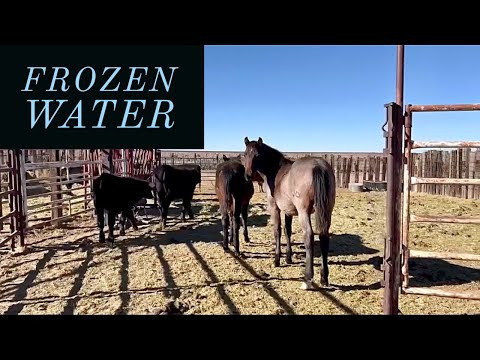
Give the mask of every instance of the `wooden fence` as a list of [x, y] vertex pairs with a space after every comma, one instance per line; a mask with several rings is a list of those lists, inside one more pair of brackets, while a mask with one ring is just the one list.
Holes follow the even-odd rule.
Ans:
[[[314, 153], [299, 153], [289, 154], [285, 154], [290, 158], [297, 158], [308, 154], [325, 158], [334, 168], [337, 181], [337, 187], [348, 188], [348, 183], [353, 182], [361, 183], [366, 180], [377, 181], [386, 181], [386, 157], [382, 154], [364, 154], [360, 155], [346, 154]], [[216, 167], [222, 160], [224, 154], [230, 157], [240, 155], [244, 153], [234, 152], [217, 153], [209, 152], [198, 153], [194, 152], [189, 156], [179, 156], [174, 153], [169, 153], [166, 157], [162, 152], [161, 157], [161, 163], [166, 164], [180, 164], [195, 163], [200, 165], [202, 169], [202, 174], [206, 171], [214, 171]]]
[[[415, 155], [413, 162], [413, 172], [412, 176], [417, 177], [447, 178], [470, 179], [476, 179], [480, 178], [480, 152], [469, 149], [454, 150], [438, 151], [434, 150]], [[417, 184], [412, 186], [412, 191], [424, 192], [425, 193], [457, 197], [469, 199], [480, 199], [480, 187], [472, 185], [449, 185], [427, 184]]]
[[[0, 149], [0, 228], [5, 236], [6, 226], [20, 210], [15, 207], [10, 207], [11, 195], [17, 190], [22, 192], [22, 213], [25, 218], [24, 223], [27, 229], [39, 227], [49, 223], [54, 223], [92, 210], [90, 187], [92, 178], [103, 171], [108, 171], [109, 166], [108, 162], [109, 150], [102, 149], [94, 151], [82, 150], [24, 150], [19, 170], [11, 170], [7, 162], [13, 156], [11, 151]], [[480, 152], [460, 148], [459, 150], [429, 151], [414, 154], [414, 160], [412, 176], [424, 177], [468, 178], [473, 179], [480, 178]], [[386, 157], [380, 153], [345, 154], [317, 153], [286, 153], [287, 157], [294, 158], [309, 155], [325, 157], [334, 168], [338, 187], [346, 189], [351, 182], [360, 183], [367, 181], [386, 182]], [[225, 155], [232, 156], [241, 155], [241, 152], [207, 152], [175, 153], [156, 151], [153, 161], [170, 164], [196, 163], [202, 166], [202, 184], [195, 189], [198, 195], [214, 195], [215, 168]], [[412, 186], [412, 191], [474, 199], [480, 198], [480, 187], [471, 185], [429, 185], [419, 184]], [[75, 181], [62, 179], [60, 167], [84, 167], [80, 184], [74, 187], [75, 194], [61, 187]], [[146, 152], [139, 163], [133, 162], [132, 170], [139, 166], [146, 169], [153, 164], [151, 159]], [[13, 179], [15, 171], [20, 172], [18, 185]]]
[[[413, 154], [414, 162], [412, 176], [421, 177], [474, 178], [480, 178], [480, 152], [469, 149], [439, 151], [434, 150]], [[365, 181], [386, 182], [386, 167], [387, 163], [386, 156], [380, 153], [344, 153], [340, 154], [324, 153], [284, 153], [288, 157], [293, 159], [307, 155], [325, 157], [334, 168], [337, 181], [337, 188], [348, 188], [348, 183], [361, 183]], [[161, 163], [173, 164], [197, 163], [202, 167], [202, 171], [213, 171], [221, 160], [224, 154], [230, 157], [243, 154], [240, 152], [204, 152], [161, 152]], [[412, 191], [417, 192], [474, 199], [480, 198], [480, 186], [466, 185], [413, 185]], [[212, 172], [207, 176], [212, 181]]]

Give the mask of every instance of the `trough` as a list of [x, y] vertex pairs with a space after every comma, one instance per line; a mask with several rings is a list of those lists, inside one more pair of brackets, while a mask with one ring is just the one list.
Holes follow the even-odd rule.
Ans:
[[363, 184], [361, 183], [349, 183], [348, 185], [348, 189], [352, 192], [363, 192], [364, 190]]
[[385, 181], [364, 181], [363, 185], [366, 190], [369, 191], [386, 191], [387, 189], [387, 182]]

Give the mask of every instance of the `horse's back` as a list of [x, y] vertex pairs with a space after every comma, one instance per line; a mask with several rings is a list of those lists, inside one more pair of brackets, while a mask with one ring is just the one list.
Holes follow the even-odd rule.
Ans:
[[247, 182], [245, 178], [245, 168], [240, 161], [230, 160], [231, 161], [224, 162], [218, 165], [216, 171], [216, 187], [217, 195], [225, 196], [224, 191], [225, 182], [228, 180], [231, 194], [235, 197], [244, 199], [248, 197], [248, 201], [253, 196], [254, 190], [252, 182]]
[[328, 177], [328, 187], [320, 190], [327, 191], [330, 199], [335, 198], [335, 179], [333, 170], [329, 163], [324, 158], [307, 157], [303, 157], [295, 160], [281, 181], [277, 186], [276, 197], [277, 203], [282, 210], [297, 215], [293, 207], [297, 210], [300, 208], [306, 208], [309, 212], [313, 212], [313, 206], [315, 193], [314, 186], [315, 188], [314, 169], [319, 167], [324, 175]]
[[332, 166], [323, 158], [312, 157], [308, 156], [297, 159], [291, 166], [289, 173], [289, 177], [295, 181], [305, 182], [313, 182], [313, 169], [318, 167], [324, 171], [334, 182], [334, 172]]

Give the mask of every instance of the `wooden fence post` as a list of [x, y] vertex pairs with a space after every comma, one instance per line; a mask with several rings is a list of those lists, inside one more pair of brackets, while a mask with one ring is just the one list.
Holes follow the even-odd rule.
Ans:
[[[22, 169], [23, 171], [23, 179], [25, 179], [24, 165], [25, 161], [24, 154], [22, 150], [15, 150], [15, 156], [16, 168], [17, 172], [15, 175], [15, 179], [17, 195], [16, 194], [17, 222], [17, 229], [19, 232], [20, 251], [23, 251], [25, 247], [24, 239], [25, 229], [25, 218], [26, 214], [24, 211], [24, 207], [26, 204], [23, 200], [23, 194], [26, 188], [22, 184]], [[23, 162], [23, 168], [21, 165]]]
[[[56, 167], [51, 169], [50, 170], [52, 178], [53, 176], [57, 177], [50, 187], [52, 192], [51, 197], [51, 201], [56, 203], [52, 204], [51, 215], [52, 225], [58, 225], [58, 221], [54, 220], [62, 217], [63, 213], [63, 203], [57, 201], [62, 199], [61, 188], [61, 184], [57, 183], [61, 181], [61, 174], [60, 167]], [[56, 162], [60, 162], [60, 150], [51, 150], [51, 158]]]
[[22, 202], [21, 207], [22, 205], [24, 219], [23, 224], [23, 226], [28, 227], [28, 205], [26, 177], [25, 158], [24, 153], [22, 153], [26, 150], [20, 150], [19, 164], [20, 178], [20, 189], [22, 198]]
[[[3, 220], [1, 219], [3, 215], [3, 196], [4, 195], [0, 196], [0, 231], [3, 230]], [[3, 190], [2, 181], [3, 174], [4, 173], [0, 172], [0, 194]], [[0, 150], [0, 166], [3, 165], [3, 150]]]

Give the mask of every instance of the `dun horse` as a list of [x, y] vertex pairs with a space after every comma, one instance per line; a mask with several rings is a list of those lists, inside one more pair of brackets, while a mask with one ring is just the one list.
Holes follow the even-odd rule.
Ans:
[[249, 242], [247, 226], [248, 209], [250, 200], [253, 195], [254, 190], [252, 181], [246, 179], [245, 172], [245, 168], [240, 160], [240, 156], [233, 158], [229, 158], [223, 155], [224, 162], [217, 165], [216, 174], [215, 190], [219, 202], [219, 206], [222, 217], [223, 235], [223, 247], [225, 251], [228, 250], [228, 242], [233, 243], [236, 257], [240, 254], [239, 247], [239, 239], [240, 217], [241, 216], [244, 238], [245, 242]]
[[275, 246], [275, 266], [280, 266], [281, 249], [280, 245], [281, 233], [281, 211], [285, 214], [284, 230], [287, 242], [286, 262], [291, 265], [292, 261], [291, 237], [293, 216], [298, 216], [304, 235], [304, 241], [306, 253], [305, 276], [305, 281], [302, 285], [302, 289], [312, 289], [313, 274], [314, 240], [314, 234], [311, 223], [310, 214], [315, 213], [317, 231], [320, 236], [320, 245], [322, 257], [322, 270], [320, 284], [328, 286], [328, 273], [329, 230], [331, 223], [331, 217], [335, 202], [336, 193], [334, 172], [329, 163], [320, 158], [308, 157], [301, 158], [294, 161], [286, 158], [281, 152], [265, 144], [260, 136], [257, 141], [250, 141], [246, 136], [244, 140], [246, 146], [244, 162], [247, 180], [252, 178], [252, 174], [258, 172], [262, 177], [267, 185], [266, 189], [268, 205], [274, 229]]

